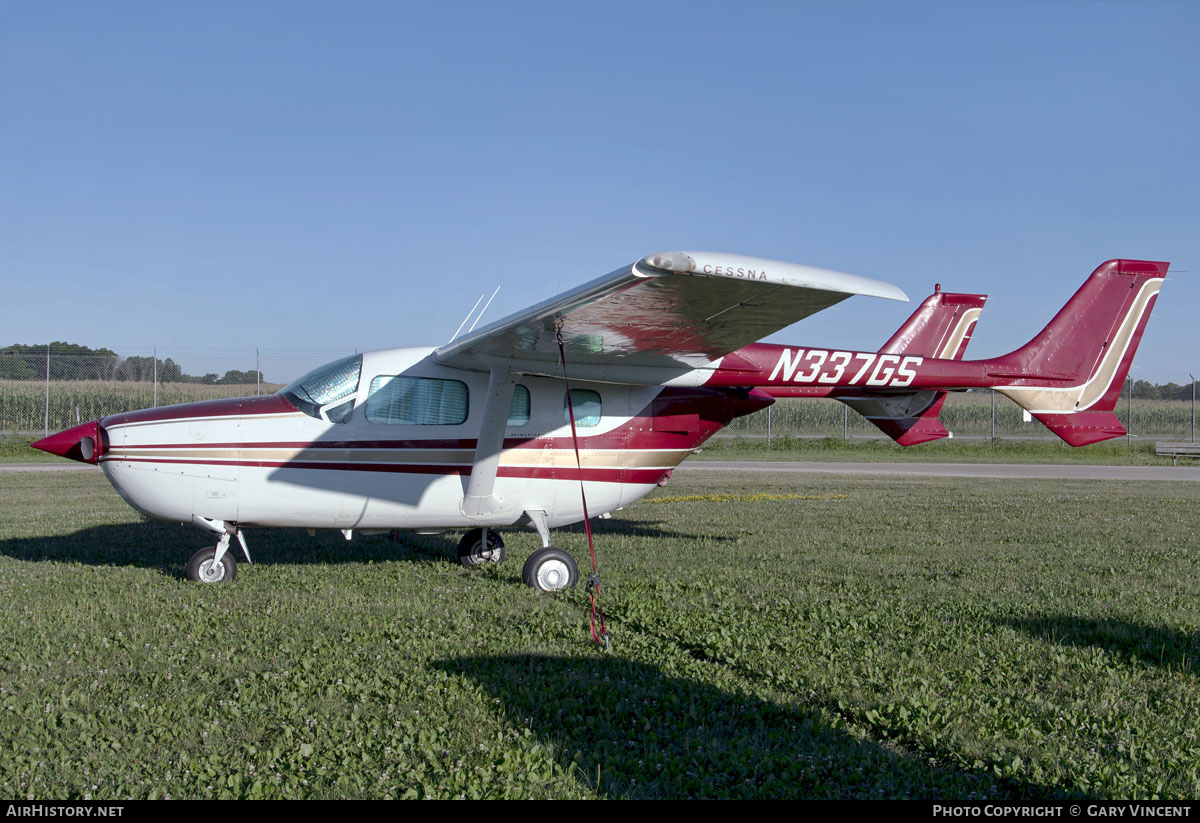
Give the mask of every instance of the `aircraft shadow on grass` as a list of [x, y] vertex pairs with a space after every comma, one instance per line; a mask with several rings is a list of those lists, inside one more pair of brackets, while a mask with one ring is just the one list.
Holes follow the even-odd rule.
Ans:
[[[215, 538], [192, 527], [164, 521], [148, 520], [138, 523], [93, 526], [66, 535], [0, 539], [0, 555], [26, 561], [75, 563], [100, 566], [125, 566], [154, 569], [171, 576], [182, 577], [189, 558], [197, 550], [215, 542]], [[398, 543], [391, 542], [386, 535], [360, 536], [348, 542], [334, 530], [322, 530], [311, 536], [303, 529], [263, 529], [247, 529], [247, 538], [252, 560], [261, 565], [405, 562], [422, 563], [456, 562], [459, 532], [420, 536], [402, 532]], [[611, 520], [595, 527], [598, 538], [607, 533], [695, 540], [696, 536], [659, 528], [652, 522]], [[574, 535], [567, 550], [587, 549]], [[230, 548], [240, 560], [240, 549]], [[560, 530], [573, 534], [575, 528]]]
[[[0, 540], [0, 554], [24, 561], [76, 563], [101, 566], [124, 566], [155, 569], [171, 576], [182, 577], [187, 562], [193, 552], [216, 541], [209, 536], [189, 526], [160, 521], [148, 521], [141, 523], [93, 526], [67, 535], [8, 539]], [[255, 564], [316, 564], [402, 561], [417, 562], [446, 562], [455, 557], [456, 541], [447, 536], [421, 537], [395, 545], [382, 536], [345, 541], [338, 532], [320, 532], [311, 536], [301, 529], [264, 529], [248, 531], [248, 545]], [[235, 544], [231, 551], [241, 555]]]
[[[739, 538], [735, 535], [707, 533], [703, 535], [691, 533], [685, 533], [663, 527], [661, 520], [638, 520], [622, 517], [610, 519], [593, 519], [592, 530], [597, 540], [601, 540], [604, 535], [615, 535], [635, 537], [645, 537], [695, 541], [702, 538], [709, 541], [736, 542]], [[559, 545], [565, 541], [555, 535], [569, 534], [582, 536], [586, 534], [583, 522], [557, 528], [552, 533], [552, 543]]]
[[674, 798], [904, 798], [975, 800], [1030, 798], [1045, 794], [1045, 789], [995, 781], [990, 775], [930, 764], [924, 757], [903, 754], [831, 727], [816, 709], [804, 704], [784, 705], [736, 694], [662, 672], [658, 667], [610, 656], [575, 658], [536, 655], [448, 658], [435, 664], [438, 668], [478, 683], [487, 694], [500, 700], [509, 722], [517, 728], [531, 728], [554, 752], [559, 764], [596, 792], [609, 797]]
[[1062, 645], [1076, 647], [1091, 646], [1101, 648], [1126, 661], [1133, 659], [1143, 664], [1200, 674], [1200, 635], [1163, 627], [1143, 625], [1122, 620], [1086, 618], [1062, 615], [1006, 619], [1000, 622], [1030, 635]]

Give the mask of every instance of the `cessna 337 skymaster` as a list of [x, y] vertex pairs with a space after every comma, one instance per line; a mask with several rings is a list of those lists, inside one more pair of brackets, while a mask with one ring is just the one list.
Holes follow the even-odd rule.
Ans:
[[1000, 358], [959, 361], [984, 299], [978, 295], [934, 294], [878, 353], [761, 344], [753, 342], [856, 294], [907, 300], [901, 289], [881, 281], [796, 264], [709, 252], [673, 252], [651, 256], [437, 348], [400, 348], [347, 357], [310, 372], [273, 396], [203, 402], [118, 414], [71, 428], [33, 444], [41, 450], [99, 465], [128, 504], [151, 516], [190, 523], [220, 535], [217, 545], [195, 553], [187, 567], [191, 580], [230, 581], [237, 571], [229, 546], [235, 537], [249, 562], [243, 529], [258, 525], [367, 531], [467, 529], [458, 553], [465, 566], [503, 559], [499, 528], [530, 525], [543, 543], [524, 565], [524, 582], [547, 591], [574, 584], [578, 572], [573, 558], [550, 543], [550, 529], [602, 514], [638, 501], [722, 426], [786, 396], [827, 396], [846, 402], [904, 446], [948, 435], [937, 418], [947, 391], [992, 387], [1014, 400], [1073, 447], [1126, 434], [1112, 411], [1169, 264], [1113, 259], [1099, 266], [1045, 328], [1026, 345]]

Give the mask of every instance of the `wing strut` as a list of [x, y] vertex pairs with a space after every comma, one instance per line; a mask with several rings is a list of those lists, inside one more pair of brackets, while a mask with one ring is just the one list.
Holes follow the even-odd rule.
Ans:
[[483, 518], [500, 510], [504, 502], [493, 493], [515, 386], [512, 370], [501, 361], [489, 361], [490, 375], [482, 422], [479, 434], [470, 478], [465, 496], [460, 506], [460, 513], [469, 518]]
[[[560, 329], [556, 335], [566, 392], [573, 444], [579, 476], [585, 530], [587, 537], [593, 572], [588, 578], [587, 585], [591, 606], [591, 620], [590, 629], [593, 642], [604, 647], [605, 651], [609, 650], [609, 642], [602, 608], [599, 604], [600, 583], [597, 566], [593, 537], [587, 505], [579, 448], [579, 444], [572, 398], [565, 359], [565, 349]], [[597, 612], [599, 619], [599, 628], [597, 628]]]

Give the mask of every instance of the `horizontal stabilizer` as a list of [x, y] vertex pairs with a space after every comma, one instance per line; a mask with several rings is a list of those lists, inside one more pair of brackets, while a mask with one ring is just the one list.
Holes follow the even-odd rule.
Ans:
[[939, 392], [939, 398], [927, 409], [921, 415], [898, 419], [873, 419], [869, 420], [881, 431], [900, 445], [906, 447], [950, 436], [950, 434], [940, 420], [940, 412], [946, 396], [945, 392]]
[[1062, 414], [1032, 413], [1034, 417], [1070, 445], [1076, 447], [1126, 435], [1127, 431], [1113, 412], [1078, 412]]
[[834, 397], [856, 411], [888, 436], [904, 447], [949, 436], [939, 417], [946, 396], [946, 392], [922, 390], [882, 395], [868, 395], [864, 393], [835, 394]]
[[931, 418], [913, 418], [901, 421], [871, 421], [884, 433], [900, 445], [906, 447], [943, 438], [951, 435], [936, 416]]

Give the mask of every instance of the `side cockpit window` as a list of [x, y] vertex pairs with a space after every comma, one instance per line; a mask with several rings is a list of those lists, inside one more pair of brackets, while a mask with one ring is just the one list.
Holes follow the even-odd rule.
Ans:
[[372, 423], [422, 425], [457, 425], [466, 422], [469, 410], [468, 386], [460, 380], [400, 376], [379, 376], [372, 379], [366, 405], [366, 417]]
[[592, 390], [572, 389], [568, 395], [564, 394], [563, 409], [563, 419], [565, 423], [570, 423], [570, 413], [573, 408], [577, 428], [595, 427], [599, 425], [602, 415], [602, 403], [600, 394]]
[[513, 427], [523, 426], [529, 422], [531, 415], [531, 400], [528, 388], [522, 384], [515, 384], [514, 391], [506, 426]]
[[306, 414], [318, 419], [324, 419], [334, 423], [343, 423], [348, 421], [354, 406], [354, 396], [357, 392], [361, 373], [362, 355], [353, 355], [317, 368], [284, 387], [281, 392], [291, 403]]

